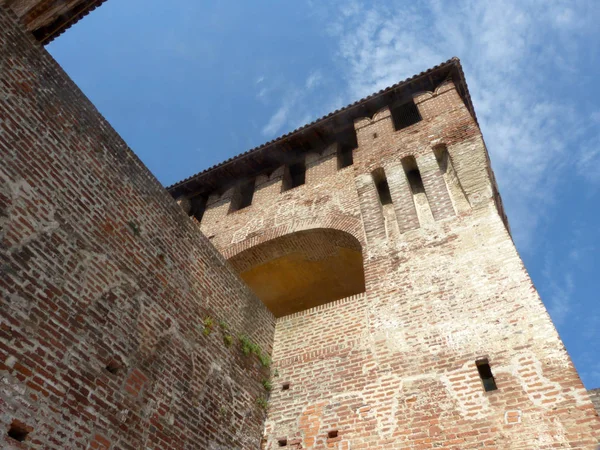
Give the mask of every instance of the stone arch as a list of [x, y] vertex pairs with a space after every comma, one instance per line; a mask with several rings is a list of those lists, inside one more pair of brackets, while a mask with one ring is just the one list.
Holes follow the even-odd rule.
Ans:
[[285, 316], [357, 294], [365, 291], [365, 282], [361, 241], [347, 232], [329, 228], [313, 228], [293, 232], [263, 242], [237, 253], [229, 258], [229, 262], [233, 268], [276, 317]]
[[245, 250], [276, 238], [300, 231], [325, 228], [337, 230], [347, 233], [354, 236], [364, 249], [366, 243], [363, 225], [360, 218], [352, 216], [336, 214], [329, 214], [323, 218], [310, 217], [303, 220], [296, 220], [266, 229], [257, 233], [250, 233], [244, 239], [227, 246], [223, 246], [219, 249], [223, 256], [228, 259]]

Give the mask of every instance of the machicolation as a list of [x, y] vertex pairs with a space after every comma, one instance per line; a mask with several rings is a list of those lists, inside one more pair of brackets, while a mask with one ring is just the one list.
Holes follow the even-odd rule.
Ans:
[[29, 449], [175, 450], [186, 449], [497, 449], [598, 448], [600, 428], [597, 391], [588, 395], [515, 248], [461, 65], [456, 57], [279, 138], [164, 189], [42, 46], [101, 4], [102, 0], [48, 1], [0, 0], [0, 212], [2, 319], [0, 330], [0, 415], [2, 448]]

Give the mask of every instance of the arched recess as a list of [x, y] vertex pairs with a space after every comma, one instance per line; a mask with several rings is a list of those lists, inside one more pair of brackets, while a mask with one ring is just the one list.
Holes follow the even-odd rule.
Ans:
[[321, 305], [365, 291], [365, 283], [362, 252], [362, 247], [359, 241], [349, 233], [334, 229], [319, 228], [296, 232], [272, 239], [238, 253], [228, 260], [255, 294], [256, 294], [277, 318]]
[[310, 217], [292, 220], [274, 227], [261, 229], [254, 232], [245, 234], [243, 239], [234, 242], [228, 245], [217, 245], [218, 249], [225, 258], [229, 260], [240, 252], [270, 240], [300, 231], [324, 228], [339, 230], [354, 236], [364, 247], [365, 243], [365, 237], [363, 225], [361, 219], [355, 216], [331, 213], [324, 214], [326, 215], [319, 214], [315, 217]]

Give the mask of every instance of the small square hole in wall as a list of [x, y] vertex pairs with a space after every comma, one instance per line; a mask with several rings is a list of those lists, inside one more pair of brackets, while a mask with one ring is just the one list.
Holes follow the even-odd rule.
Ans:
[[283, 438], [279, 438], [281, 439], [278, 439], [278, 443], [279, 447], [286, 447], [287, 445], [287, 439]]
[[290, 383], [288, 382], [282, 384], [282, 391], [285, 391], [290, 389]]
[[373, 137], [375, 140], [378, 136], [378, 134], [377, 133], [373, 133]]
[[115, 360], [111, 360], [107, 365], [105, 368], [109, 373], [113, 374], [117, 374], [121, 368], [121, 365], [119, 361]]
[[17, 441], [21, 442], [25, 441], [28, 435], [33, 429], [21, 422], [15, 419], [11, 424], [7, 434], [11, 438]]
[[334, 438], [338, 437], [338, 430], [333, 430], [328, 432], [328, 438]]

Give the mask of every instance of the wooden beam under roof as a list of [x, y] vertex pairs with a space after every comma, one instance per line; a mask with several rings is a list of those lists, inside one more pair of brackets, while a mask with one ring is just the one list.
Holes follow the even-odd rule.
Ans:
[[0, 6], [4, 6], [10, 8], [17, 16], [21, 21], [27, 30], [31, 32], [38, 41], [43, 44], [47, 44], [85, 16], [105, 2], [107, 0], [0, 0]]
[[266, 172], [272, 171], [277, 165], [291, 162], [295, 155], [304, 152], [314, 144], [314, 137], [311, 138], [311, 133], [318, 133], [324, 141], [335, 140], [339, 133], [354, 132], [353, 120], [360, 117], [370, 116], [385, 106], [411, 98], [412, 94], [423, 91], [432, 91], [446, 79], [452, 78], [463, 101], [477, 123], [477, 120], [459, 59], [453, 58], [441, 64], [342, 108], [296, 130], [189, 177], [167, 188], [170, 193], [176, 198], [187, 193], [190, 189], [197, 194], [204, 194], [216, 189], [235, 184], [237, 179], [258, 175], [261, 171]]

